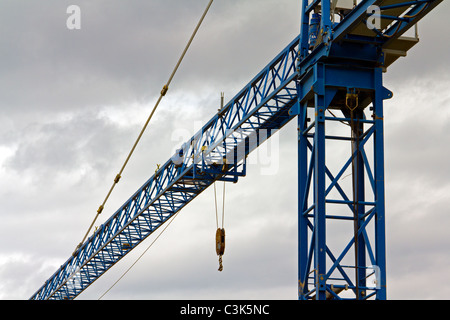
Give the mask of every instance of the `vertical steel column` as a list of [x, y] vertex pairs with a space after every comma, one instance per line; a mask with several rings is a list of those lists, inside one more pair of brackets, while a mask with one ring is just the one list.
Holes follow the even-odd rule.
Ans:
[[306, 11], [307, 6], [309, 1], [305, 0], [307, 1], [302, 1], [301, 20], [300, 39], [299, 48], [299, 52], [298, 56], [299, 62], [303, 59], [307, 57], [309, 53], [308, 51], [309, 45], [309, 26], [310, 22], [309, 15]]
[[303, 213], [307, 211], [308, 198], [308, 189], [309, 185], [308, 180], [308, 142], [306, 137], [303, 133], [307, 127], [307, 105], [299, 102], [298, 105], [299, 110], [298, 121], [298, 207], [298, 265], [299, 299], [303, 300], [307, 299], [305, 295], [308, 291], [308, 272], [309, 268], [307, 263], [308, 259], [308, 217]]
[[[326, 261], [327, 253], [326, 230], [326, 197], [325, 193], [326, 189], [326, 175], [325, 154], [326, 150], [325, 143], [325, 111], [327, 107], [325, 101], [326, 89], [325, 91], [324, 72], [325, 67], [321, 64], [314, 64], [314, 76], [315, 90], [314, 94], [315, 108], [315, 116], [314, 120], [315, 124], [314, 139], [314, 211], [314, 261], [316, 300], [325, 300], [327, 291], [326, 289], [327, 271]], [[323, 36], [328, 38], [331, 32], [330, 5], [330, 1], [326, 0], [321, 0], [321, 24]]]
[[[308, 198], [308, 189], [309, 185], [308, 180], [308, 143], [307, 138], [303, 133], [307, 129], [308, 109], [307, 103], [302, 103], [299, 98], [297, 105], [298, 123], [298, 292], [300, 300], [307, 300], [306, 294], [308, 291], [308, 274], [309, 270], [308, 263], [308, 219], [307, 215], [303, 214], [307, 210]], [[300, 40], [299, 46], [298, 63], [308, 55], [309, 39], [309, 14], [305, 12], [309, 1], [302, 1]], [[301, 84], [297, 81], [297, 96], [300, 97], [302, 91]]]
[[331, 36], [330, 31], [331, 33], [331, 8], [330, 3], [331, 1], [326, 0], [322, 0], [321, 3], [321, 25], [324, 35], [329, 37]]
[[325, 182], [325, 102], [324, 70], [323, 64], [316, 64], [314, 67], [314, 78], [316, 86], [319, 91], [314, 93], [315, 109], [314, 156], [314, 245], [314, 267], [315, 275], [316, 297], [317, 301], [326, 299], [326, 217], [325, 194], [326, 187]]
[[363, 156], [360, 147], [364, 132], [364, 126], [362, 121], [364, 120], [364, 111], [360, 109], [355, 110], [350, 112], [351, 124], [352, 153], [355, 153], [352, 163], [352, 173], [353, 179], [352, 183], [353, 195], [354, 226], [355, 252], [355, 291], [356, 299], [364, 299], [365, 295], [365, 290], [360, 288], [366, 287], [366, 246], [363, 233], [359, 231], [364, 222], [365, 208], [364, 202], [365, 200], [365, 167]]
[[376, 245], [375, 256], [380, 273], [378, 280], [378, 288], [376, 298], [380, 300], [387, 300], [386, 266], [386, 245], [385, 241], [386, 237], [385, 228], [385, 197], [384, 166], [384, 125], [383, 100], [392, 98], [392, 93], [385, 89], [382, 82], [382, 69], [376, 69], [374, 73], [374, 80], [376, 89], [374, 94], [373, 105], [373, 117], [375, 122], [374, 143], [374, 169], [375, 191], [376, 214], [375, 219], [375, 239]]

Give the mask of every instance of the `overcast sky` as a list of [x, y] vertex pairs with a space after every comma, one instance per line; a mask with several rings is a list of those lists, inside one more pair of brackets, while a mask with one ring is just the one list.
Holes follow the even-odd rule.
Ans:
[[[1, 0], [0, 5], [0, 213], [0, 299], [28, 299], [69, 257], [83, 236], [138, 134], [208, 1], [204, 0], [128, 0], [67, 1], [63, 0]], [[104, 298], [115, 299], [297, 299], [297, 293], [297, 162], [296, 123], [290, 123], [263, 149], [252, 155], [255, 164], [249, 166], [247, 177], [227, 186], [225, 209], [227, 241], [223, 272], [219, 273], [214, 241], [216, 226], [213, 189], [208, 189], [186, 207], [142, 259]], [[385, 86], [394, 92], [394, 99], [385, 102], [386, 190], [388, 297], [392, 299], [447, 299], [450, 294], [450, 237], [448, 230], [450, 223], [450, 75], [450, 37], [447, 24], [450, 3], [446, 1], [422, 21], [419, 28], [421, 42], [385, 74]], [[137, 149], [101, 218], [105, 220], [152, 175], [157, 165], [165, 162], [176, 148], [213, 116], [219, 105], [221, 91], [229, 100], [297, 35], [300, 27], [300, 0], [216, 0], [154, 118]], [[135, 260], [154, 238], [149, 238], [81, 295], [79, 299], [98, 299]], [[81, 7], [81, 30], [68, 30], [66, 7], [75, 3]]]

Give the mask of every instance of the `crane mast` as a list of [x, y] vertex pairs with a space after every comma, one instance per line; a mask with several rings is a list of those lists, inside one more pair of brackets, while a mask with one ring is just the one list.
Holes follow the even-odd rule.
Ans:
[[[343, 296], [352, 299], [366, 299], [372, 297], [383, 300], [387, 298], [385, 225], [383, 101], [392, 98], [393, 94], [383, 86], [383, 74], [389, 66], [419, 41], [416, 37], [404, 37], [405, 32], [442, 1], [428, 1], [374, 0], [370, 1], [303, 1], [297, 84], [298, 102], [292, 112], [298, 115], [298, 149], [299, 247], [299, 299], [338, 299]], [[347, 242], [334, 246], [331, 235], [336, 231], [347, 231]], [[337, 151], [348, 150], [343, 159], [336, 159], [333, 153]]]
[[[404, 34], [443, 0], [408, 1], [404, 0], [303, 0], [301, 7], [301, 33], [216, 114], [137, 190], [44, 284], [31, 298], [39, 300], [54, 299], [74, 299], [104, 273], [162, 225], [168, 221], [198, 195], [216, 181], [236, 182], [246, 175], [246, 157], [261, 144], [295, 117], [298, 124], [298, 298], [304, 300], [387, 298], [385, 225], [383, 101], [393, 97], [393, 93], [383, 86], [383, 75], [396, 60], [418, 43], [417, 37], [408, 37]], [[346, 235], [344, 244], [333, 241], [334, 230]]]

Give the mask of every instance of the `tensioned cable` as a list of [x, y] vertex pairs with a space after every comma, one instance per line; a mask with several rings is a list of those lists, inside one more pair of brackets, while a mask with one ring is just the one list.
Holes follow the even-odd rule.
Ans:
[[224, 229], [225, 203], [225, 186], [226, 184], [224, 180], [223, 185], [223, 193], [222, 216], [222, 225], [220, 228], [219, 223], [218, 210], [217, 201], [216, 182], [212, 183], [214, 184], [214, 199], [215, 203], [216, 223], [217, 228], [216, 233], [216, 251], [219, 257], [219, 271], [223, 270], [222, 258], [224, 250], [224, 245], [225, 245], [224, 241], [225, 233]]
[[[219, 228], [219, 215], [218, 210], [217, 197], [216, 182], [213, 183], [214, 189], [214, 197], [215, 205], [216, 223], [216, 227]], [[224, 228], [224, 224], [225, 208], [225, 186], [226, 184], [224, 180], [223, 187], [223, 194], [222, 213], [222, 219], [221, 224], [222, 222], [221, 228]]]
[[223, 187], [223, 196], [222, 213], [222, 228], [224, 228], [224, 224], [225, 208], [225, 188], [226, 184], [224, 180]]
[[101, 300], [117, 283], [130, 271], [145, 254], [153, 245], [158, 239], [166, 230], [175, 219], [178, 216], [179, 210], [172, 218], [161, 232], [150, 244], [143, 252], [127, 270], [118, 278], [115, 283], [98, 298], [98, 300]]
[[215, 182], [213, 183], [214, 189], [214, 197], [215, 205], [216, 221], [216, 227], [219, 228], [218, 215], [217, 199], [216, 188], [216, 184]]
[[82, 240], [77, 247], [73, 253], [73, 256], [75, 256], [78, 250], [82, 245], [86, 239], [91, 230], [99, 216], [102, 212], [112, 192], [116, 185], [119, 181], [123, 172], [138, 144], [141, 138], [154, 114], [162, 99], [166, 94], [173, 79], [192, 42], [196, 35], [214, 0], [210, 0], [194, 31], [191, 36], [175, 67], [172, 72], [166, 84], [164, 85], [159, 97], [140, 133], [127, 157], [119, 172], [115, 178], [114, 182], [106, 196], [103, 202], [100, 206], [94, 219]]

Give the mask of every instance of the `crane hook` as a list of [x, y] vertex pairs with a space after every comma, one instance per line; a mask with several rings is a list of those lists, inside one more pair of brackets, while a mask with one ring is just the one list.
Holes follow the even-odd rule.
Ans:
[[225, 246], [225, 229], [221, 228], [218, 228], [216, 232], [216, 252], [219, 257], [219, 267], [218, 271], [222, 272], [221, 271], [223, 270], [222, 259], [223, 254], [224, 256]]

